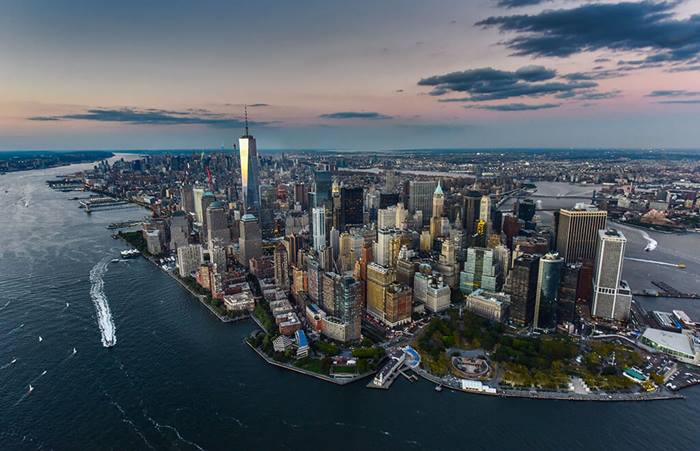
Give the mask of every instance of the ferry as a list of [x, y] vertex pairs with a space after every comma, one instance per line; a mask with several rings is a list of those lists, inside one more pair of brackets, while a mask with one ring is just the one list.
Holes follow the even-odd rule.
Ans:
[[128, 249], [130, 250], [125, 250], [120, 252], [121, 257], [126, 259], [138, 257], [140, 255], [141, 255], [140, 251], [139, 251], [135, 249]]

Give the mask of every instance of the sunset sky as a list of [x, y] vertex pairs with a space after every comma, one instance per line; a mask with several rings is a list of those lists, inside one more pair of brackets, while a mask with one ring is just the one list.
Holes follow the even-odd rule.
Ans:
[[312, 148], [345, 149], [561, 147], [700, 148], [700, 0], [674, 1], [485, 0], [191, 1], [0, 0], [0, 150], [65, 149], [230, 148], [242, 131], [243, 104], [247, 104], [252, 128], [260, 148]]

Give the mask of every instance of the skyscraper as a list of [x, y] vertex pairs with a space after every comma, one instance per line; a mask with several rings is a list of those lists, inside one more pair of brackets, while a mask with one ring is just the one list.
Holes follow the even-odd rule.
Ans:
[[273, 258], [274, 256], [274, 275], [277, 287], [278, 287], [284, 290], [289, 290], [290, 286], [289, 273], [288, 254], [287, 249], [284, 244], [280, 242], [275, 248]]
[[320, 170], [314, 172], [314, 181], [315, 189], [313, 198], [315, 202], [309, 206], [312, 207], [318, 207], [323, 206], [329, 209], [332, 208], [331, 201], [331, 197], [332, 177], [331, 172]]
[[464, 265], [464, 269], [460, 274], [460, 290], [465, 294], [469, 294], [479, 288], [492, 292], [498, 291], [499, 279], [498, 267], [493, 250], [480, 247], [470, 247], [467, 251], [467, 259]]
[[519, 326], [525, 326], [530, 325], [533, 319], [537, 280], [538, 263], [539, 257], [527, 254], [524, 254], [516, 259], [510, 272], [505, 286], [504, 291], [511, 296], [510, 318], [513, 323]]
[[258, 157], [255, 138], [249, 134], [247, 118], [247, 111], [246, 109], [245, 126], [245, 134], [239, 138], [239, 146], [241, 170], [241, 177], [242, 189], [245, 211], [251, 211], [255, 212], [260, 208], [258, 185], [259, 185], [258, 166]]
[[206, 210], [207, 238], [207, 244], [209, 249], [212, 249], [214, 241], [217, 241], [220, 246], [227, 246], [230, 244], [231, 240], [230, 230], [228, 226], [228, 220], [225, 206], [222, 202], [216, 201], [211, 203]]
[[441, 186], [441, 181], [438, 181], [437, 187], [435, 189], [433, 193], [432, 206], [432, 217], [442, 217], [444, 213], [444, 194], [443, 190]]
[[325, 208], [321, 206], [322, 207], [314, 207], [312, 211], [312, 219], [313, 241], [313, 246], [316, 251], [320, 252], [322, 248], [326, 246], [326, 233], [325, 212]]
[[349, 341], [359, 340], [361, 336], [361, 324], [363, 300], [363, 283], [349, 276], [343, 276], [337, 281], [334, 306], [335, 306], [334, 316], [340, 318], [346, 325], [346, 340]]
[[197, 244], [189, 245], [178, 247], [177, 252], [177, 258], [179, 274], [181, 278], [189, 277], [198, 269], [203, 261], [203, 255], [202, 246]]
[[385, 313], [385, 308], [386, 294], [390, 286], [395, 280], [395, 272], [389, 268], [373, 263], [367, 265], [367, 312], [379, 320], [384, 321]]
[[194, 194], [192, 186], [189, 183], [183, 184], [180, 190], [181, 203], [180, 208], [184, 211], [188, 213], [194, 213], [195, 211]]
[[196, 221], [199, 225], [203, 224], [204, 218], [204, 212], [202, 208], [202, 199], [205, 193], [205, 189], [201, 187], [194, 187], [192, 191], [193, 191], [193, 196], [194, 210]]
[[560, 210], [558, 227], [557, 232], [557, 251], [567, 264], [580, 261], [593, 260], [596, 254], [596, 245], [598, 237], [598, 231], [606, 228], [607, 216], [607, 212], [599, 210], [590, 206], [578, 205], [573, 210], [563, 209]]
[[241, 219], [239, 223], [240, 231], [239, 241], [240, 261], [243, 266], [248, 267], [250, 259], [261, 256], [262, 254], [262, 241], [260, 227], [256, 217], [251, 214], [245, 214]]
[[423, 212], [423, 221], [426, 221], [432, 217], [432, 205], [433, 195], [437, 186], [436, 182], [432, 181], [411, 181], [409, 185], [409, 210], [412, 214], [419, 210]]
[[363, 188], [359, 187], [353, 188], [348, 188], [342, 187], [340, 192], [339, 231], [345, 231], [350, 225], [362, 225], [364, 222], [364, 211], [363, 207], [364, 203]]
[[469, 240], [468, 245], [474, 245], [474, 240], [473, 236], [475, 235], [480, 214], [481, 193], [477, 191], [469, 191], [464, 199], [464, 205], [463, 226]]
[[479, 220], [484, 222], [486, 225], [486, 235], [489, 235], [491, 230], [491, 200], [489, 195], [485, 195], [481, 197], [480, 204], [480, 209]]
[[598, 230], [598, 242], [595, 265], [594, 287], [592, 311], [592, 316], [608, 320], [627, 321], [629, 317], [632, 297], [629, 287], [625, 281], [621, 280], [626, 242], [625, 236], [616, 229]]
[[538, 279], [533, 319], [533, 328], [552, 329], [557, 325], [557, 319], [556, 315], [558, 306], [559, 291], [564, 265], [564, 260], [555, 253], [549, 253], [540, 258], [539, 263]]

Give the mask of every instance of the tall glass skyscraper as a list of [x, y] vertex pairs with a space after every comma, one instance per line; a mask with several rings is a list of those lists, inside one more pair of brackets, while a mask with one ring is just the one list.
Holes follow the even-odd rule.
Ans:
[[533, 320], [533, 328], [552, 329], [556, 327], [557, 322], [557, 318], [556, 314], [559, 295], [559, 291], [564, 265], [564, 259], [560, 257], [555, 253], [549, 253], [540, 258], [539, 263], [538, 279]]
[[258, 157], [255, 138], [249, 134], [247, 123], [247, 114], [246, 117], [246, 123], [245, 134], [239, 138], [239, 145], [241, 168], [241, 179], [245, 211], [257, 211], [260, 206], [259, 194], [258, 187], [259, 183], [258, 168]]

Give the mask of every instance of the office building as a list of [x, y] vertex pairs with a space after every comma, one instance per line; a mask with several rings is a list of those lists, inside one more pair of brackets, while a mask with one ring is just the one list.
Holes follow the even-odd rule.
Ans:
[[460, 274], [460, 289], [463, 294], [468, 294], [480, 288], [492, 292], [496, 292], [500, 288], [498, 266], [494, 256], [494, 250], [481, 247], [470, 247], [467, 251], [467, 259], [464, 265], [464, 269]]
[[350, 226], [361, 226], [364, 222], [364, 196], [362, 187], [350, 188], [341, 187], [340, 193], [339, 230], [344, 231]]
[[247, 113], [246, 111], [245, 128], [245, 134], [239, 138], [239, 147], [241, 171], [241, 182], [243, 197], [244, 208], [246, 212], [258, 212], [260, 206], [259, 195], [259, 180], [258, 157], [255, 138], [249, 133], [247, 121]]
[[411, 322], [412, 308], [412, 290], [407, 286], [396, 283], [391, 283], [388, 287], [385, 293], [385, 302], [383, 320], [387, 326], [394, 327]]
[[436, 313], [448, 309], [451, 303], [451, 291], [450, 286], [446, 285], [442, 276], [433, 274], [427, 276], [422, 273], [416, 273], [421, 275], [419, 278], [422, 291], [424, 286], [424, 294], [421, 295], [425, 308], [431, 312]]
[[426, 220], [432, 217], [432, 213], [433, 195], [438, 184], [434, 181], [411, 181], [409, 184], [409, 210], [412, 214], [420, 210], [423, 214], [423, 219]]
[[384, 321], [385, 313], [385, 305], [386, 295], [388, 288], [395, 280], [395, 274], [393, 270], [387, 267], [382, 266], [375, 263], [370, 263], [367, 267], [367, 296], [366, 300], [367, 304], [367, 312], [379, 320]]
[[598, 238], [598, 231], [606, 228], [607, 218], [607, 212], [599, 210], [593, 207], [578, 204], [576, 208], [570, 210], [561, 208], [559, 215], [556, 244], [557, 251], [567, 264], [594, 260], [596, 253], [596, 245]]
[[538, 277], [534, 311], [533, 318], [533, 328], [537, 328], [550, 330], [555, 328], [557, 323], [557, 316], [558, 302], [560, 287], [564, 265], [564, 260], [555, 253], [548, 253], [540, 258], [539, 263]]
[[171, 250], [176, 251], [179, 247], [186, 246], [189, 242], [191, 231], [190, 221], [188, 215], [183, 211], [175, 211], [170, 218], [170, 243], [169, 245]]
[[595, 271], [593, 285], [593, 302], [591, 312], [593, 317], [609, 320], [624, 322], [629, 319], [632, 298], [631, 291], [625, 281], [621, 279], [623, 267], [626, 239], [622, 232], [615, 229], [598, 230], [598, 244], [594, 269]]
[[193, 195], [194, 211], [195, 215], [196, 223], [200, 225], [204, 223], [204, 212], [202, 208], [202, 199], [206, 190], [202, 187], [194, 187], [192, 191], [193, 191]]
[[325, 207], [314, 207], [312, 211], [312, 219], [313, 241], [313, 246], [316, 251], [320, 252], [322, 248], [326, 246], [326, 232], [325, 211]]
[[214, 241], [218, 242], [222, 246], [228, 246], [231, 242], [231, 238], [226, 207], [223, 202], [215, 201], [208, 206], [206, 210], [206, 219], [207, 243], [209, 248], [212, 248]]
[[473, 236], [476, 234], [478, 221], [480, 216], [481, 198], [482, 196], [480, 192], [476, 191], [469, 191], [464, 199], [464, 214], [462, 215], [463, 221], [463, 227], [469, 238], [468, 246], [473, 245]]
[[191, 185], [185, 182], [180, 189], [180, 207], [182, 211], [192, 214], [195, 213], [195, 203], [193, 189]]
[[533, 319], [537, 284], [537, 275], [539, 263], [539, 257], [527, 254], [524, 254], [516, 259], [510, 272], [504, 288], [504, 291], [511, 296], [510, 317], [511, 322], [517, 326], [523, 327], [531, 324]]
[[262, 255], [262, 238], [259, 224], [256, 217], [251, 214], [245, 214], [239, 222], [239, 228], [240, 232], [239, 239], [239, 248], [240, 262], [244, 267], [249, 267], [251, 258], [255, 258]]

